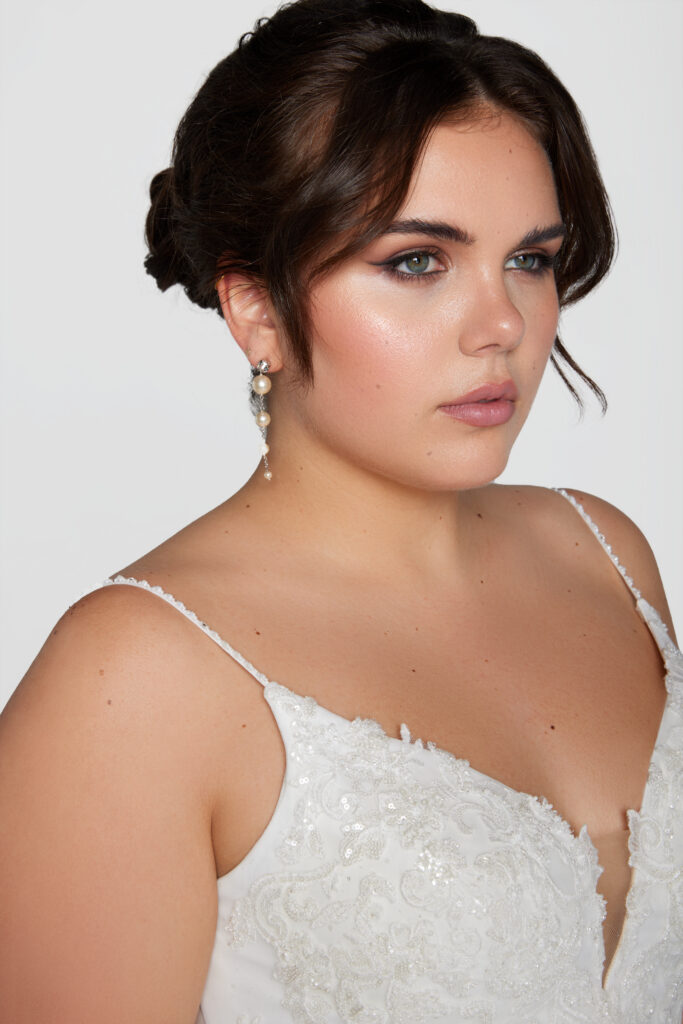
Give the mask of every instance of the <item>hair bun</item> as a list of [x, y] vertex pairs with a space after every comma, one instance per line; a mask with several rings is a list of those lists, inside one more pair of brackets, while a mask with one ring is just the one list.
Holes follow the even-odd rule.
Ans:
[[164, 291], [176, 283], [183, 283], [183, 259], [176, 244], [175, 217], [175, 208], [176, 202], [173, 167], [169, 167], [155, 174], [150, 185], [150, 195], [151, 205], [146, 219], [145, 234], [149, 252], [144, 261], [147, 273], [154, 277], [160, 290]]

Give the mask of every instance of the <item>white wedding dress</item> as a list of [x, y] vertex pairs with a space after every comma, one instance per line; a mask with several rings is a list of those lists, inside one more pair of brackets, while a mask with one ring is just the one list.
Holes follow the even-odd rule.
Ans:
[[640, 809], [628, 812], [632, 873], [622, 934], [603, 983], [603, 899], [595, 887], [601, 868], [585, 826], [578, 835], [546, 801], [518, 791], [474, 769], [463, 759], [412, 738], [404, 725], [400, 739], [390, 737], [371, 719], [350, 721], [263, 676], [179, 601], [143, 581], [118, 577], [106, 583], [140, 586], [152, 591], [181, 611], [259, 681], [282, 735], [288, 762], [277, 808], [260, 839], [237, 868], [217, 880], [219, 906], [216, 938], [198, 1020], [210, 1024], [593, 1024], [680, 1024], [683, 1010], [683, 657], [668, 637], [659, 614], [641, 596], [582, 507], [567, 492], [560, 492], [576, 507], [620, 571], [662, 654], [668, 695]]

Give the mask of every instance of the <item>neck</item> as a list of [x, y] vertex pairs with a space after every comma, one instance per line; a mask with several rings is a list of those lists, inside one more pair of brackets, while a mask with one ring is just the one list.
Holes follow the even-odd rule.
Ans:
[[361, 567], [370, 575], [392, 574], [421, 580], [451, 579], [467, 570], [473, 555], [470, 526], [479, 491], [432, 491], [416, 489], [348, 463], [335, 454], [319, 448], [315, 451], [279, 443], [270, 446], [276, 457], [271, 462], [273, 480], [264, 480], [262, 463], [233, 501], [243, 506], [248, 503], [251, 517], [268, 541], [283, 551], [304, 550], [333, 567]]

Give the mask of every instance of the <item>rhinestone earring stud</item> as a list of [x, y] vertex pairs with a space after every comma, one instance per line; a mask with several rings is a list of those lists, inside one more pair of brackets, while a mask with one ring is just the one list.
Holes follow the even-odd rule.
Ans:
[[251, 401], [255, 416], [255, 421], [261, 432], [262, 440], [261, 452], [264, 468], [264, 476], [267, 481], [272, 480], [272, 472], [269, 467], [268, 454], [270, 450], [267, 441], [267, 430], [271, 420], [270, 414], [267, 410], [266, 397], [272, 388], [272, 382], [268, 375], [269, 371], [269, 365], [267, 361], [261, 359], [256, 366], [251, 368], [252, 377], [251, 384]]

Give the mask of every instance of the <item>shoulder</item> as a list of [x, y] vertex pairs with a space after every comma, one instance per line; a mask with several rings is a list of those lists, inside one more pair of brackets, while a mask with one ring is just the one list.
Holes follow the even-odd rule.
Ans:
[[[582, 544], [591, 528], [581, 516], [581, 509], [595, 526], [644, 597], [659, 613], [673, 637], [673, 625], [656, 559], [648, 542], [642, 531], [624, 511], [600, 497], [574, 488], [562, 488], [580, 508], [572, 507], [572, 503], [554, 489], [532, 486], [508, 486], [501, 489], [500, 500], [510, 512], [515, 507], [522, 512], [539, 536], [551, 538], [554, 544], [571, 553], [577, 544]], [[598, 568], [607, 566], [607, 560], [596, 538], [589, 550], [589, 558]]]
[[109, 585], [91, 592], [67, 610], [55, 626], [0, 718], [2, 738], [16, 747], [16, 757], [43, 757], [46, 750], [54, 751], [57, 764], [63, 762], [58, 749], [66, 736], [79, 735], [80, 750], [101, 761], [110, 758], [112, 769], [126, 775], [126, 763], [136, 763], [136, 774], [125, 783], [134, 786], [136, 777], [143, 785], [146, 765], [156, 774], [163, 765], [169, 784], [200, 795], [206, 801], [206, 772], [210, 770], [211, 756], [206, 729], [215, 716], [216, 693], [225, 692], [225, 672], [231, 665], [225, 654], [191, 622], [158, 596], [136, 586]]
[[[0, 969], [17, 1021], [37, 1019], [49, 997], [55, 1021], [90, 1019], [105, 1022], [121, 1020], [194, 1020], [215, 930], [215, 865], [211, 837], [211, 818], [216, 792], [214, 757], [217, 745], [210, 681], [218, 676], [211, 662], [211, 642], [195, 644], [192, 625], [153, 595], [131, 587], [109, 586], [83, 598], [63, 615], [0, 717], [0, 818], [6, 826], [0, 839], [2, 900], [13, 923], [11, 954]], [[128, 979], [115, 1000], [108, 999], [113, 974]], [[45, 971], [38, 951], [50, 947], [50, 971]], [[36, 913], [41, 921], [41, 944], [35, 945]]]
[[146, 691], [156, 686], [160, 677], [165, 680], [164, 694], [170, 701], [180, 696], [187, 670], [199, 657], [207, 661], [214, 652], [214, 644], [201, 642], [201, 632], [174, 608], [146, 588], [130, 585], [104, 585], [84, 596], [62, 615], [27, 673], [27, 680], [39, 680], [49, 674], [53, 680], [69, 679], [74, 687], [83, 684], [89, 693], [104, 686], [99, 680], [116, 678], [119, 689], [130, 700], [137, 692], [144, 701]]

